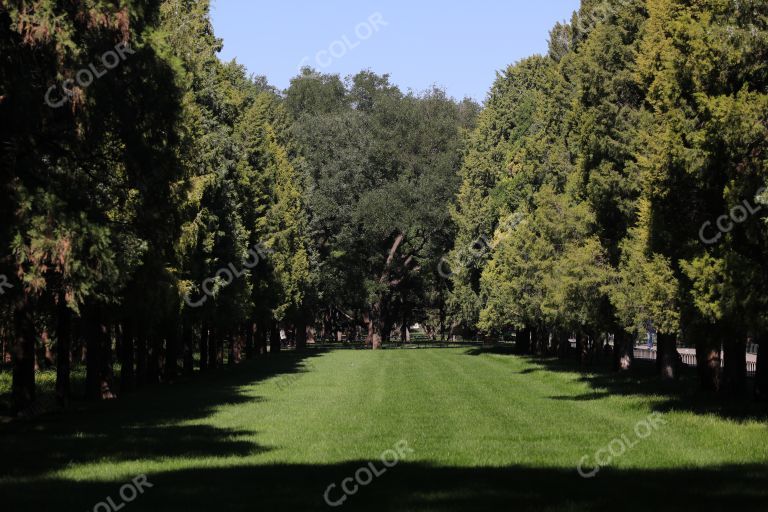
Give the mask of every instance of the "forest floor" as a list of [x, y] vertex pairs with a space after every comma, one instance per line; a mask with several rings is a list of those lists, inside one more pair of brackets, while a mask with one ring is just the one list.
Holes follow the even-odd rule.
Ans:
[[[766, 413], [745, 401], [720, 402], [694, 392], [691, 375], [667, 388], [641, 368], [629, 376], [581, 372], [570, 363], [515, 356], [499, 349], [465, 348], [381, 351], [311, 350], [302, 354], [289, 352], [104, 402], [0, 426], [0, 508], [9, 511], [134, 511], [387, 510], [399, 511], [496, 510], [607, 510], [765, 510], [768, 505], [768, 426]], [[344, 498], [343, 481], [356, 476], [366, 486], [346, 480], [346, 488], [354, 491], [335, 509], [325, 503], [324, 494], [334, 503]], [[596, 458], [608, 463], [595, 471]]]

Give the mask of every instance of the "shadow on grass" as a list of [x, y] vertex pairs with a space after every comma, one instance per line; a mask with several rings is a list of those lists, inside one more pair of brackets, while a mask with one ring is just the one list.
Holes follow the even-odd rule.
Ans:
[[76, 402], [70, 410], [47, 414], [28, 420], [19, 420], [0, 426], [2, 453], [0, 460], [0, 476], [32, 476], [56, 470], [69, 464], [101, 460], [119, 461], [160, 459], [164, 457], [227, 456], [242, 456], [263, 452], [268, 449], [244, 438], [255, 432], [220, 428], [203, 424], [185, 424], [209, 417], [219, 406], [260, 401], [261, 397], [249, 395], [243, 391], [244, 387], [275, 376], [283, 376], [288, 383], [291, 377], [304, 372], [303, 366], [309, 358], [321, 355], [322, 351], [286, 352], [230, 367], [224, 367], [170, 384], [144, 388], [136, 393], [123, 395], [120, 399], [97, 403]]
[[514, 345], [483, 345], [485, 346], [480, 346], [469, 349], [465, 352], [468, 355], [472, 355], [474, 356], [486, 354], [492, 354], [513, 355], [516, 353], [515, 350]]
[[[540, 468], [518, 467], [494, 468], [449, 468], [402, 462], [347, 498], [340, 510], [391, 511], [544, 511], [557, 510], [580, 511], [672, 511], [687, 510], [710, 511], [764, 511], [768, 498], [768, 469], [764, 466], [730, 466], [683, 470], [613, 470], [606, 468], [593, 479], [580, 478], [574, 468]], [[325, 503], [323, 496], [331, 482], [337, 485], [328, 495], [333, 502], [344, 496], [339, 487], [343, 479], [353, 476], [358, 469], [368, 465], [368, 460], [330, 465], [272, 465], [182, 470], [147, 474], [147, 481], [153, 485], [125, 510], [176, 512], [219, 510], [234, 511], [290, 511], [335, 510]], [[118, 491], [123, 482], [45, 480], [28, 484], [6, 484], [0, 488], [7, 510], [55, 510], [60, 512], [93, 510], [95, 505], [111, 496], [119, 506]]]
[[578, 395], [566, 395], [552, 396], [548, 398], [552, 400], [569, 401], [589, 401], [602, 399], [611, 395], [607, 392], [595, 392]]
[[[543, 371], [578, 373], [580, 381], [588, 384], [595, 392], [581, 395], [549, 397], [554, 400], [569, 400], [578, 401], [598, 399], [612, 395], [635, 396], [656, 396], [663, 397], [663, 401], [654, 405], [654, 410], [661, 412], [676, 410], [688, 411], [699, 414], [712, 414], [725, 418], [738, 421], [752, 420], [768, 421], [768, 404], [757, 402], [753, 399], [751, 392], [753, 386], [752, 379], [748, 379], [744, 394], [736, 397], [722, 396], [700, 391], [696, 368], [685, 367], [681, 373], [679, 380], [670, 382], [662, 381], [657, 374], [654, 361], [635, 360], [631, 371], [623, 373], [613, 371], [610, 364], [604, 360], [584, 367], [573, 359], [564, 359], [552, 357], [518, 356], [534, 365], [516, 373], [525, 374]], [[481, 347], [466, 351], [466, 355], [497, 354], [514, 355], [514, 351], [504, 347], [500, 350], [493, 347]]]

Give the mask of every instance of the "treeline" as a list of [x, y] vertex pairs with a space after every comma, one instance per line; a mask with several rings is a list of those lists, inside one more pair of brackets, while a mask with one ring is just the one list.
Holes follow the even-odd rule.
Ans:
[[308, 304], [324, 337], [364, 340], [376, 350], [394, 334], [402, 340], [408, 339], [408, 326], [418, 321], [430, 325], [433, 331], [446, 327], [448, 282], [439, 276], [438, 261], [450, 249], [455, 233], [448, 207], [460, 186], [459, 171], [467, 135], [472, 128], [480, 107], [469, 99], [456, 103], [437, 88], [418, 95], [404, 94], [386, 78], [367, 71], [354, 75], [346, 86], [334, 75], [320, 75], [306, 68], [286, 92], [286, 106], [296, 120], [295, 133], [308, 190], [306, 204], [314, 261], [312, 291]]
[[[585, 0], [569, 23], [556, 25], [551, 32], [548, 54], [522, 60], [498, 75], [470, 140], [454, 217], [459, 231], [449, 260], [452, 272], [451, 313], [463, 327], [493, 333], [515, 328], [520, 349], [536, 353], [568, 353], [570, 336], [576, 336], [578, 356], [585, 362], [612, 337], [616, 369], [628, 369], [632, 363], [634, 341], [651, 329], [658, 333], [658, 368], [664, 378], [676, 378], [678, 342], [695, 347], [701, 384], [707, 390], [741, 393], [746, 385], [745, 347], [749, 338], [759, 346], [756, 394], [763, 399], [768, 395], [768, 229], [764, 210], [768, 137], [768, 3], [763, 1]], [[721, 373], [720, 346], [724, 349], [724, 368]]]
[[303, 215], [303, 187], [294, 165], [296, 151], [290, 139], [290, 120], [278, 94], [262, 79], [248, 77], [241, 66], [216, 59], [222, 43], [213, 36], [206, 1], [66, 1], [6, 2], [0, 12], [0, 102], [3, 199], [0, 203], [0, 272], [8, 282], [2, 296], [2, 339], [13, 360], [13, 409], [22, 410], [35, 400], [35, 366], [55, 365], [57, 399], [66, 404], [70, 397], [70, 362], [86, 362], [86, 397], [93, 399], [114, 396], [118, 384], [112, 368], [119, 361], [119, 388], [123, 393], [141, 385], [174, 380], [180, 372], [191, 373], [195, 364], [204, 369], [266, 351], [279, 349], [279, 321], [299, 313], [308, 276], [307, 222]]
[[299, 349], [312, 337], [365, 336], [374, 349], [396, 329], [406, 332], [409, 321], [444, 318], [448, 283], [438, 277], [436, 261], [450, 248], [455, 234], [446, 206], [458, 190], [463, 144], [480, 108], [473, 101], [455, 102], [438, 89], [420, 95], [403, 93], [384, 77], [366, 71], [346, 80], [305, 69], [284, 93], [273, 89], [264, 78], [249, 76], [237, 62], [223, 63], [216, 58], [222, 44], [212, 32], [208, 0], [85, 0], [73, 2], [10, 0], [0, 6], [0, 322], [0, 349], [13, 368], [12, 409], [20, 413], [36, 402], [36, 368], [56, 367], [56, 398], [65, 405], [71, 400], [71, 365], [85, 363], [85, 397], [96, 400], [239, 360], [279, 351], [284, 331]]

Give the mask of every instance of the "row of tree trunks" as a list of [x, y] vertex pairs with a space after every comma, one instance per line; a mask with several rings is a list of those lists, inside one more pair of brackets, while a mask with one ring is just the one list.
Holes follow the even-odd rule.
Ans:
[[[193, 334], [187, 322], [180, 328], [171, 328], [162, 336], [150, 334], [146, 325], [137, 330], [135, 321], [128, 319], [116, 324], [111, 324], [106, 310], [103, 306], [93, 305], [84, 309], [84, 316], [78, 324], [83, 342], [78, 353], [86, 368], [85, 397], [91, 400], [114, 398], [113, 349], [113, 333], [117, 338], [117, 356], [121, 362], [120, 389], [127, 392], [147, 384], [174, 380], [178, 374], [178, 349], [183, 346], [184, 370], [186, 374], [192, 374], [194, 350]], [[14, 309], [12, 330], [14, 337], [9, 349], [13, 369], [12, 384], [12, 398], [14, 411], [19, 412], [31, 406], [35, 399], [35, 368], [38, 339], [44, 339], [43, 333], [37, 333], [34, 320], [33, 304], [27, 299], [18, 303]], [[56, 344], [56, 399], [60, 405], [67, 406], [71, 399], [71, 371], [74, 334], [72, 314], [62, 293], [55, 300], [56, 322], [55, 326]], [[203, 324], [200, 335], [201, 369], [214, 368], [223, 361], [225, 344], [219, 333]], [[252, 353], [266, 353], [266, 329], [258, 329], [255, 337], [253, 332], [239, 333], [229, 338], [230, 347], [229, 362], [239, 362], [244, 344], [249, 346]], [[270, 351], [276, 353], [280, 351], [279, 325], [275, 321], [269, 330], [271, 337]], [[306, 326], [298, 332], [307, 333]], [[54, 358], [49, 346], [49, 357]]]

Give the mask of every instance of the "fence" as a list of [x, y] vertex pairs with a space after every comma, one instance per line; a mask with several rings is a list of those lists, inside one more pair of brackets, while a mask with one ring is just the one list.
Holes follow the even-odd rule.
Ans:
[[[656, 349], [640, 348], [634, 348], [634, 358], [639, 359], [656, 361]], [[696, 356], [695, 351], [690, 351], [683, 349], [685, 350], [678, 350], [684, 365], [691, 367], [696, 367]], [[746, 363], [746, 370], [748, 374], [754, 375], [756, 371], [756, 359], [751, 358], [749, 354]], [[724, 365], [724, 360], [722, 352], [720, 355], [720, 361], [721, 369]]]

